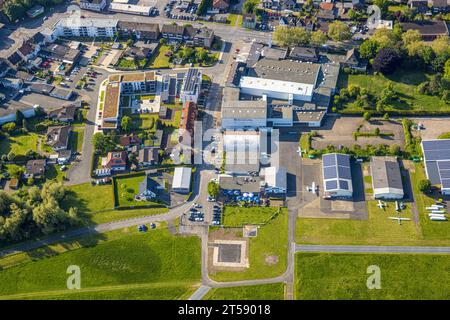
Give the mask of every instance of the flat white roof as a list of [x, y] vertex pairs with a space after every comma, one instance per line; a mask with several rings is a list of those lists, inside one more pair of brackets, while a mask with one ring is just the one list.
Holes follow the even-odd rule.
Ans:
[[85, 18], [69, 17], [67, 18], [62, 18], [62, 19], [58, 21], [56, 25], [59, 26], [71, 28], [84, 27], [92, 27], [103, 28], [116, 27], [118, 23], [117, 19], [94, 18]]
[[299, 83], [286, 81], [259, 78], [254, 77], [245, 76], [240, 78], [240, 88], [253, 89], [258, 90], [262, 90], [270, 92], [278, 92], [282, 93], [298, 95], [307, 96], [312, 96], [314, 87], [314, 85], [310, 84]]
[[141, 13], [149, 15], [152, 8], [153, 7], [148, 6], [130, 5], [132, 4], [122, 3], [113, 3], [115, 2], [111, 3], [109, 9], [112, 11], [116, 10], [132, 12], [137, 13]]
[[192, 168], [188, 167], [176, 167], [174, 171], [174, 175], [172, 185], [172, 189], [187, 189], [187, 191], [190, 187], [191, 180]]

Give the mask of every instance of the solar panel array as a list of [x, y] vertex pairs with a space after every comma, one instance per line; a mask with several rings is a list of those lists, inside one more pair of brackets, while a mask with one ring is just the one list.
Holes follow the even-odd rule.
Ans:
[[325, 188], [325, 191], [329, 191], [344, 190], [349, 191], [351, 188], [351, 179], [350, 156], [342, 154], [326, 154], [322, 156], [323, 176]]
[[441, 140], [434, 140], [422, 141], [422, 146], [427, 175], [429, 180], [434, 184], [441, 184], [442, 188], [450, 188], [450, 139], [443, 139]]

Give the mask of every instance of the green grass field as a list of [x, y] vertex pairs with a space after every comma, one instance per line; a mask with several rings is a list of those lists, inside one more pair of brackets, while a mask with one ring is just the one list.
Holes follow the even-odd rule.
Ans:
[[[23, 296], [29, 298], [98, 298], [102, 299], [127, 298], [130, 291], [135, 297], [148, 298], [177, 298], [187, 291], [192, 291], [192, 286], [200, 281], [200, 241], [198, 237], [178, 237], [169, 233], [165, 223], [156, 229], [145, 233], [140, 233], [134, 228], [124, 229], [100, 235], [82, 238], [62, 244], [41, 248], [32, 252], [10, 256], [0, 259], [0, 283], [0, 298], [19, 298]], [[66, 290], [67, 268], [71, 265], [80, 266], [81, 276], [81, 290], [77, 292]]]
[[265, 223], [278, 212], [278, 208], [264, 207], [237, 207], [225, 206], [223, 212], [223, 225], [227, 227], [240, 227], [246, 224], [261, 224]]
[[274, 284], [261, 285], [247, 286], [238, 287], [222, 288], [214, 288], [209, 291], [202, 300], [284, 300], [284, 290], [285, 286], [284, 283], [276, 283]]
[[[413, 221], [405, 221], [400, 225], [394, 220], [387, 219], [388, 217], [396, 215], [394, 202], [387, 202], [387, 207], [383, 210], [377, 207], [377, 201], [371, 200], [367, 202], [369, 218], [368, 220], [361, 220], [317, 218], [300, 218], [297, 220], [296, 233], [296, 242], [300, 243], [319, 244], [360, 244], [383, 245], [424, 245], [431, 244], [424, 242]], [[407, 208], [400, 213], [400, 217], [412, 218], [410, 204], [406, 203]]]
[[38, 145], [39, 135], [35, 133], [26, 133], [28, 134], [23, 134], [12, 136], [8, 139], [4, 139], [0, 141], [0, 154], [8, 154], [10, 151], [17, 155], [24, 155], [29, 150], [38, 151], [37, 149]]
[[424, 194], [420, 191], [418, 186], [420, 180], [426, 179], [425, 171], [422, 163], [415, 165], [414, 171], [410, 171], [411, 179], [412, 184], [415, 197], [416, 204], [419, 212], [421, 229], [424, 239], [437, 242], [441, 242], [445, 245], [449, 245], [450, 235], [450, 222], [431, 221], [428, 217], [428, 214], [425, 209], [428, 206], [435, 203], [435, 199]]
[[170, 66], [170, 57], [166, 56], [165, 55], [166, 52], [170, 51], [170, 46], [165, 45], [161, 45], [153, 55], [150, 60], [147, 67], [156, 69], [161, 68], [169, 68]]
[[139, 184], [145, 179], [145, 174], [137, 176], [129, 177], [120, 177], [116, 178], [116, 182], [118, 201], [118, 206], [125, 206], [142, 205], [143, 203], [134, 199], [134, 196], [139, 193]]
[[[267, 278], [279, 276], [286, 271], [288, 242], [288, 214], [287, 209], [282, 209], [278, 216], [265, 225], [259, 228], [257, 238], [249, 238], [249, 256], [248, 256], [250, 267], [244, 271], [238, 272], [220, 271], [214, 274], [210, 274], [211, 278], [218, 281], [229, 281], [250, 279]], [[270, 261], [272, 257], [276, 257], [278, 262], [274, 263]]]
[[71, 150], [74, 152], [80, 152], [82, 151], [84, 135], [84, 127], [74, 127], [71, 133], [70, 139], [69, 143], [70, 143]]
[[145, 130], [156, 131], [158, 116], [157, 114], [141, 114], [137, 115], [131, 115], [131, 116], [133, 123], [133, 127], [137, 130]]
[[[447, 255], [381, 254], [338, 254], [316, 253], [301, 253], [296, 255], [295, 295], [297, 299], [350, 299], [416, 299], [420, 300], [429, 299], [450, 299], [449, 287], [450, 279], [450, 260]], [[381, 289], [375, 289], [369, 290], [366, 285], [367, 279], [373, 273], [367, 274], [367, 268], [372, 265], [379, 266], [381, 274]]]
[[[348, 80], [346, 75], [341, 76], [340, 88], [346, 87], [351, 84], [360, 86], [362, 88], [366, 88], [375, 95], [379, 94], [387, 85], [389, 81], [393, 82], [394, 90], [398, 92], [401, 102], [397, 102], [392, 106], [386, 106], [386, 111], [393, 110], [415, 110], [438, 111], [448, 110], [449, 105], [442, 101], [439, 97], [420, 94], [416, 91], [417, 85], [424, 81], [426, 81], [429, 76], [419, 71], [402, 71], [404, 70], [395, 72], [392, 76], [387, 77], [380, 75], [348, 75]], [[352, 103], [348, 103], [344, 108], [344, 110], [353, 111], [362, 111]]]
[[85, 224], [97, 224], [120, 220], [168, 212], [166, 208], [150, 208], [130, 210], [113, 210], [114, 206], [113, 199], [113, 187], [111, 184], [107, 185], [93, 186], [89, 183], [87, 183], [68, 187], [71, 192], [65, 197], [63, 204], [64, 208], [76, 207], [79, 211], [83, 213], [86, 219]]

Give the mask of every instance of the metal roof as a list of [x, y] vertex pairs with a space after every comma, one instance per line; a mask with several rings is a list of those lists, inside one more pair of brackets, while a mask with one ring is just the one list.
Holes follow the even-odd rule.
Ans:
[[323, 177], [325, 189], [326, 192], [331, 191], [343, 190], [348, 191], [352, 191], [352, 180], [350, 162], [350, 155], [332, 153], [334, 154], [326, 154], [322, 156], [322, 163]]
[[426, 173], [428, 178], [432, 184], [441, 184], [443, 188], [450, 188], [450, 181], [448, 180], [450, 177], [450, 139], [442, 139], [438, 140], [426, 140], [422, 141], [422, 148], [424, 157], [425, 167]]

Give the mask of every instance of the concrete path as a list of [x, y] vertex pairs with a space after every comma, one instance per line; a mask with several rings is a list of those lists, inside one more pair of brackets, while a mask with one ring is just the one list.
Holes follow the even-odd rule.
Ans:
[[210, 291], [211, 287], [202, 285], [190, 296], [188, 300], [200, 300]]
[[377, 246], [355, 245], [296, 245], [295, 252], [316, 252], [349, 253], [411, 253], [450, 254], [450, 247], [405, 246]]

